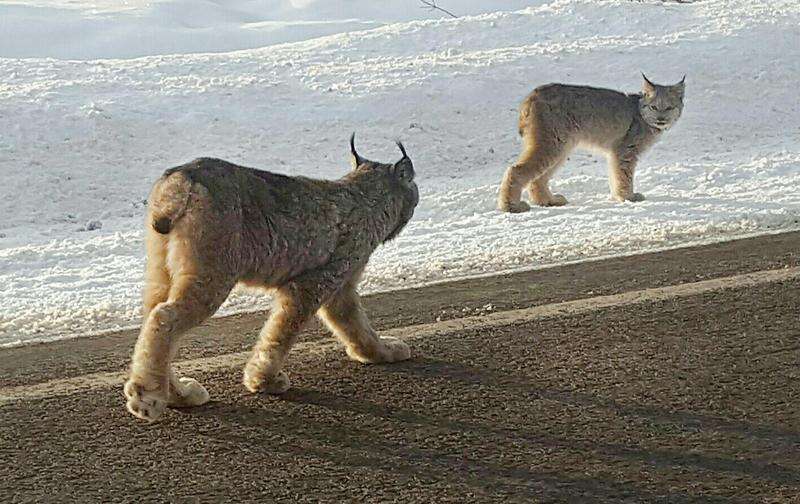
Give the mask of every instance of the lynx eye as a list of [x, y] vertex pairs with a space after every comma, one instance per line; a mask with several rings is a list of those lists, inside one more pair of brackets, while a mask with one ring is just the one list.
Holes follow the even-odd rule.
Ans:
[[654, 105], [649, 105], [649, 108], [654, 111], [658, 111], [659, 109]]
[[665, 111], [670, 111], [675, 109], [675, 107], [674, 106], [670, 106], [666, 108]]

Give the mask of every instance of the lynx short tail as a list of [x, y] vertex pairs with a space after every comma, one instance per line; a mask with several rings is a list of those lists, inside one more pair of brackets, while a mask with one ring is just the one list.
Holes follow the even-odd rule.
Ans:
[[[150, 208], [150, 224], [157, 233], [164, 235], [169, 234], [178, 219], [184, 215], [188, 205], [193, 183], [180, 173], [171, 173], [167, 172], [155, 186], [148, 200]], [[171, 197], [165, 197], [161, 195], [171, 195]], [[174, 197], [180, 195], [179, 199]]]

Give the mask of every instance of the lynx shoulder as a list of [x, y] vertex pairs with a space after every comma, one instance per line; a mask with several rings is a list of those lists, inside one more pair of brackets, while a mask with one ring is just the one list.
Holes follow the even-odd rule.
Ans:
[[365, 363], [391, 362], [409, 358], [409, 346], [398, 340], [377, 337], [362, 309], [356, 286], [371, 254], [382, 243], [395, 237], [411, 218], [418, 201], [414, 167], [401, 143], [402, 158], [394, 163], [378, 163], [359, 156], [350, 137], [352, 171], [339, 180], [331, 181], [287, 176], [235, 165], [219, 159], [202, 158], [165, 172], [152, 188], [145, 225], [147, 259], [143, 307], [143, 325], [134, 349], [129, 378], [124, 387], [129, 412], [149, 422], [158, 418], [167, 406], [180, 407], [201, 405], [210, 398], [205, 388], [195, 380], [175, 375], [171, 363], [181, 335], [215, 313], [237, 283], [265, 287], [274, 292], [274, 305], [244, 370], [243, 384], [251, 392], [283, 393], [290, 387], [289, 379], [282, 369], [287, 355], [303, 325], [316, 313], [344, 345], [350, 358]]
[[541, 206], [559, 206], [567, 203], [565, 196], [550, 193], [549, 181], [574, 148], [583, 147], [606, 152], [610, 166], [610, 185], [613, 198], [618, 201], [640, 201], [645, 198], [633, 188], [634, 173], [639, 156], [658, 140], [661, 134], [673, 126], [682, 113], [685, 84], [685, 78], [676, 84], [663, 86], [652, 83], [644, 76], [642, 93], [626, 94], [613, 90], [576, 85], [550, 84], [536, 88], [520, 105], [519, 130], [523, 143], [522, 151], [516, 163], [506, 170], [499, 192], [498, 205], [500, 210], [511, 212], [525, 212], [531, 207], [521, 199], [522, 191], [526, 189], [532, 202]]

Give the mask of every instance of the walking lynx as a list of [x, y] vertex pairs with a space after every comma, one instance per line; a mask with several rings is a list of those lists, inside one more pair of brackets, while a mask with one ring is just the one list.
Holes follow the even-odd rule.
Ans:
[[363, 363], [393, 362], [410, 358], [410, 348], [400, 340], [378, 337], [363, 310], [356, 287], [369, 258], [378, 246], [397, 236], [412, 216], [419, 199], [414, 168], [401, 143], [397, 142], [403, 158], [394, 163], [378, 163], [359, 156], [350, 137], [352, 171], [335, 181], [286, 176], [235, 165], [219, 159], [202, 158], [167, 171], [155, 184], [150, 196], [146, 225], [147, 258], [144, 297], [144, 323], [133, 353], [130, 376], [124, 388], [129, 412], [148, 421], [156, 420], [167, 407], [197, 406], [209, 400], [208, 391], [194, 379], [177, 376], [170, 365], [177, 352], [180, 335], [214, 314], [237, 282], [273, 290], [275, 303], [244, 370], [243, 384], [252, 392], [283, 393], [291, 385], [282, 367], [304, 323], [316, 313], [344, 345], [349, 357]]
[[665, 86], [654, 84], [644, 76], [642, 93], [626, 94], [614, 90], [561, 84], [550, 84], [536, 88], [520, 105], [519, 132], [523, 140], [522, 151], [517, 162], [506, 170], [499, 192], [498, 205], [500, 210], [510, 212], [525, 212], [531, 207], [521, 199], [522, 189], [526, 188], [533, 203], [542, 206], [561, 206], [567, 203], [565, 196], [550, 193], [548, 181], [575, 147], [587, 147], [605, 152], [609, 161], [611, 193], [616, 201], [643, 201], [644, 195], [633, 191], [634, 173], [638, 159], [660, 136], [676, 122], [682, 113], [685, 84], [685, 77], [677, 84]]

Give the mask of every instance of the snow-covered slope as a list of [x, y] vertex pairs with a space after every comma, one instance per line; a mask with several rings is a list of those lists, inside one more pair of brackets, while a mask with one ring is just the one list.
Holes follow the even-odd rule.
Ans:
[[[0, 344], [82, 335], [137, 323], [143, 260], [141, 222], [148, 188], [164, 169], [202, 155], [290, 174], [337, 178], [347, 170], [347, 137], [356, 130], [360, 153], [386, 162], [399, 157], [391, 139], [403, 139], [417, 168], [422, 203], [402, 236], [375, 253], [363, 289], [386, 289], [465, 275], [534, 266], [798, 226], [800, 213], [800, 105], [795, 89], [800, 73], [800, 7], [798, 1], [710, 0], [687, 5], [607, 0], [554, 0], [516, 11], [493, 12], [456, 19], [415, 20], [286, 44], [219, 54], [188, 54], [121, 60], [0, 59], [0, 215]], [[636, 185], [649, 199], [636, 205], [610, 202], [603, 158], [576, 154], [554, 181], [554, 189], [565, 194], [571, 205], [511, 216], [494, 210], [499, 178], [520, 150], [515, 121], [518, 102], [536, 85], [557, 81], [637, 90], [642, 69], [656, 82], [674, 82], [687, 73], [686, 111], [678, 124], [642, 161]], [[238, 293], [221, 313], [266, 306], [262, 297]], [[185, 3], [163, 1], [156, 4], [193, 13]], [[209, 39], [201, 37], [197, 49], [207, 50]], [[124, 11], [111, 16], [124, 27]]]
[[[150, 55], [208, 52], [223, 52], [302, 40], [349, 31], [367, 30], [394, 22], [443, 17], [441, 11], [424, 8], [418, 0], [374, 1], [370, 0], [58, 0], [0, 0], [0, 57], [50, 57], [64, 59], [126, 58]], [[459, 0], [448, 4], [460, 15], [472, 15], [495, 11], [513, 11], [544, 2], [517, 0]]]

